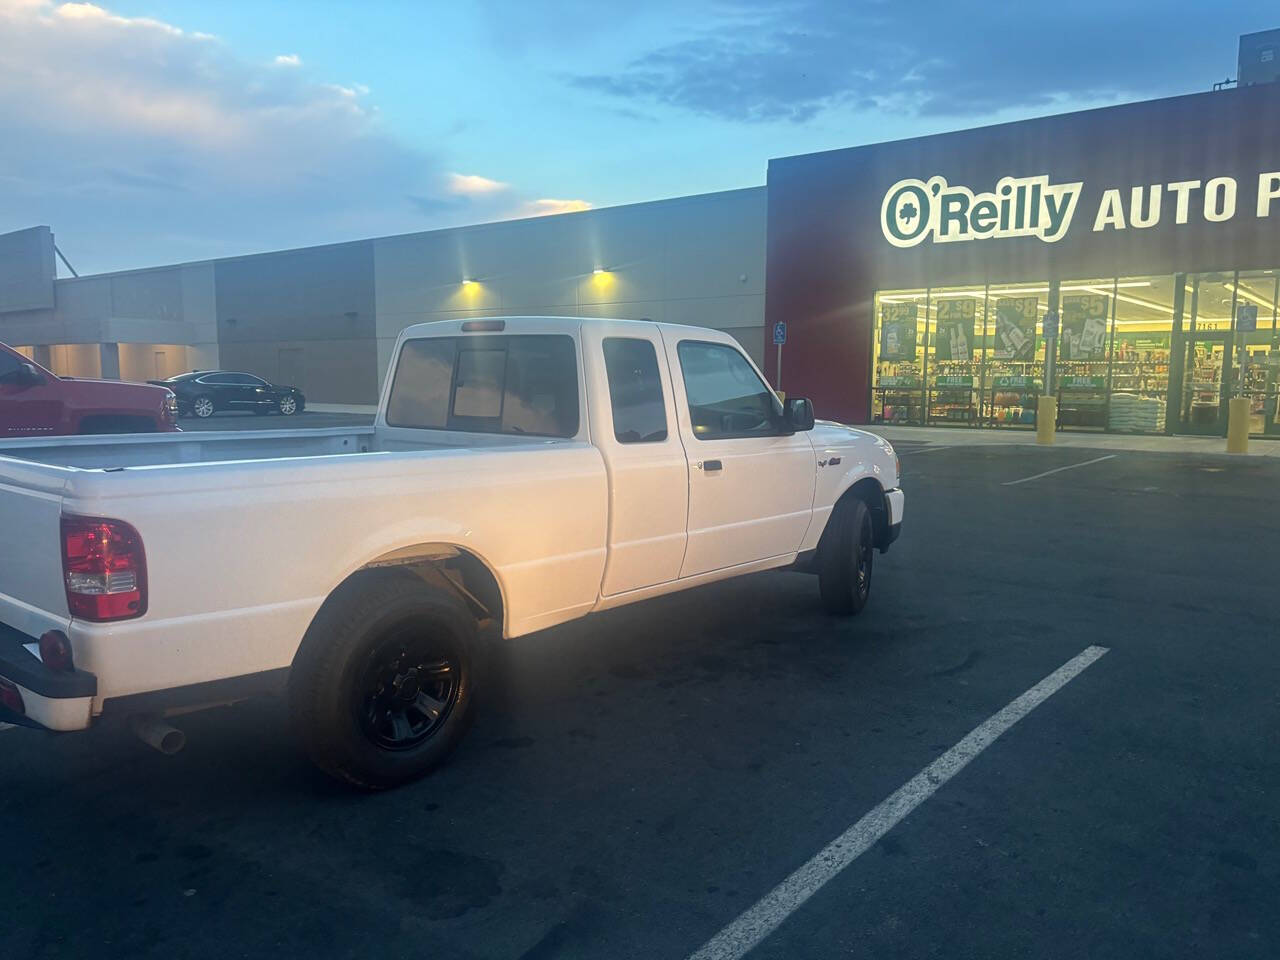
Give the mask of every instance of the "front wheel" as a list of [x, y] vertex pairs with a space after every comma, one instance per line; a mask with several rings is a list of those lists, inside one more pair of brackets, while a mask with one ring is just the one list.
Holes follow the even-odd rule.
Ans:
[[825, 610], [834, 615], [856, 615], [864, 608], [869, 598], [874, 554], [874, 531], [871, 514], [864, 501], [851, 497], [838, 502], [829, 522], [831, 526], [820, 550], [819, 563], [819, 582], [821, 599]]
[[279, 411], [282, 415], [291, 416], [298, 412], [298, 404], [296, 398], [291, 396], [287, 396], [280, 399], [278, 405]]
[[469, 723], [473, 696], [473, 657], [476, 623], [459, 598], [443, 589], [428, 586], [414, 576], [374, 574], [349, 583], [325, 604], [307, 632], [291, 671], [289, 686], [290, 710], [294, 728], [311, 759], [326, 773], [365, 789], [384, 789], [421, 777], [444, 760], [461, 739]]

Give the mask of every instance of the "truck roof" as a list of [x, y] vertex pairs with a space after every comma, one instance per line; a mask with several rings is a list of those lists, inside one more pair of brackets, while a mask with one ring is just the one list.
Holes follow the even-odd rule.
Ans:
[[730, 341], [731, 337], [713, 329], [683, 324], [674, 324], [646, 319], [639, 320], [601, 317], [525, 316], [481, 316], [419, 323], [405, 328], [400, 335], [404, 339], [458, 335], [462, 333], [502, 332], [513, 333], [531, 332], [572, 334], [585, 327], [597, 325], [626, 325], [645, 326], [679, 330], [683, 332], [696, 331], [710, 339]]

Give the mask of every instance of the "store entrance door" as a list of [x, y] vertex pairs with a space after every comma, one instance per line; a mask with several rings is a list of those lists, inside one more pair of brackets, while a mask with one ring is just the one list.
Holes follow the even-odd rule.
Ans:
[[1224, 332], [1196, 332], [1186, 335], [1183, 340], [1184, 360], [1178, 432], [1202, 435], [1225, 435], [1227, 426], [1227, 406], [1232, 374], [1232, 342], [1230, 333]]

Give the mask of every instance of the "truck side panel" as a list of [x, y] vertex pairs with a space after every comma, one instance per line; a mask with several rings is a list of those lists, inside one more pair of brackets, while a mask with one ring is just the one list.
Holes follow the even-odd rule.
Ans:
[[99, 676], [101, 698], [288, 667], [319, 605], [347, 576], [384, 554], [418, 544], [442, 542], [476, 554], [494, 574], [505, 598], [505, 634], [513, 637], [567, 620], [591, 609], [597, 598], [605, 561], [607, 494], [604, 468], [598, 451], [586, 444], [566, 441], [492, 451], [452, 450], [242, 463], [163, 466], [108, 473], [77, 472], [68, 487], [67, 510], [124, 519], [139, 530], [148, 555], [149, 610], [143, 619], [106, 624], [73, 623], [71, 633], [79, 666]]

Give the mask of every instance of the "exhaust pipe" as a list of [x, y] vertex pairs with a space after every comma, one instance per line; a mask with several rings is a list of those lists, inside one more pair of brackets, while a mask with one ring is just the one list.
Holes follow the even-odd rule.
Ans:
[[186, 738], [184, 733], [153, 716], [145, 715], [136, 715], [131, 718], [131, 729], [143, 742], [165, 755], [174, 755], [184, 747]]

